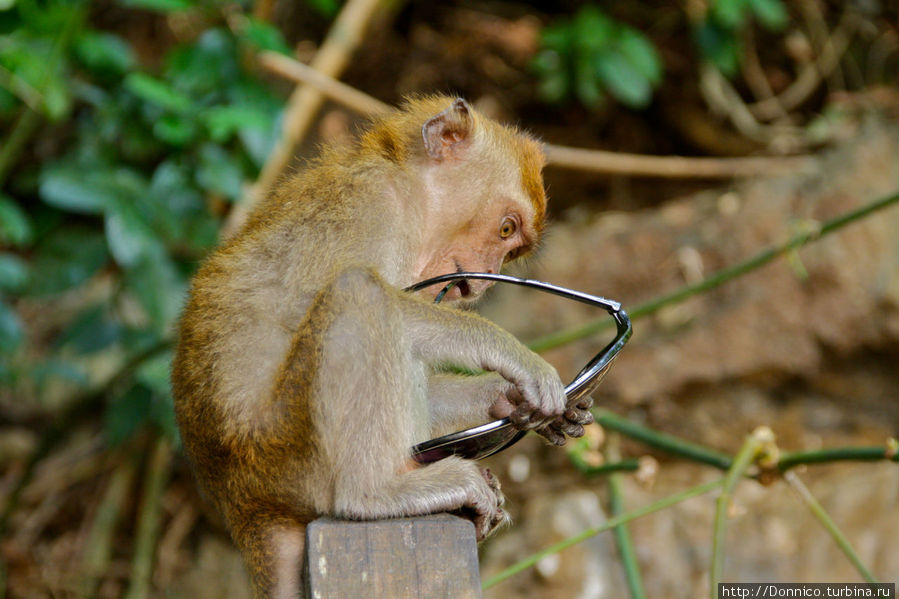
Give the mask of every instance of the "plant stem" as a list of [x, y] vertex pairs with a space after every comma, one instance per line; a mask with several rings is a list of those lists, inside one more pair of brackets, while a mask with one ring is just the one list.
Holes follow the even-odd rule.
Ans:
[[594, 528], [588, 529], [574, 536], [553, 545], [530, 556], [505, 569], [487, 580], [482, 585], [484, 589], [492, 587], [516, 574], [533, 566], [543, 558], [561, 551], [597, 534], [607, 531], [619, 525], [672, 506], [685, 500], [711, 491], [723, 485], [723, 478], [715, 481], [702, 484], [677, 494], [659, 500], [641, 508], [636, 509], [608, 520], [602, 525]]
[[598, 423], [607, 429], [616, 431], [626, 436], [640, 441], [652, 447], [702, 463], [708, 464], [720, 469], [726, 470], [731, 467], [732, 461], [730, 456], [712, 449], [663, 433], [651, 429], [633, 422], [602, 408], [596, 408], [592, 411]]
[[717, 500], [713, 532], [713, 547], [710, 568], [710, 595], [711, 599], [717, 599], [717, 585], [720, 580], [723, 569], [727, 519], [732, 495], [737, 483], [742, 479], [746, 471], [752, 464], [761, 451], [764, 445], [773, 439], [773, 433], [766, 427], [760, 427], [749, 435], [734, 460], [725, 478], [722, 491]]
[[[899, 201], [899, 192], [895, 192], [823, 223], [817, 231], [804, 231], [795, 235], [785, 242], [767, 249], [742, 262], [714, 273], [708, 278], [695, 284], [687, 285], [675, 291], [640, 304], [627, 311], [632, 321], [655, 312], [666, 306], [680, 302], [690, 297], [718, 287], [731, 280], [748, 273], [768, 263], [782, 255], [865, 217], [877, 211], [888, 207]], [[577, 327], [541, 337], [531, 341], [528, 345], [533, 351], [542, 352], [592, 335], [612, 326], [613, 320], [606, 318], [602, 318]]]
[[134, 553], [132, 560], [130, 584], [124, 599], [144, 599], [149, 596], [149, 592], [157, 538], [159, 533], [162, 508], [162, 496], [170, 475], [173, 452], [169, 441], [161, 435], [157, 440], [147, 464], [143, 485], [143, 494], [138, 519]]
[[[630, 593], [631, 599], [645, 599], [646, 596], [633, 542], [627, 524], [622, 524], [615, 527], [614, 531], [624, 572]], [[626, 511], [622, 486], [622, 475], [618, 473], [612, 473], [609, 478], [610, 510], [613, 517], [622, 516]], [[606, 450], [606, 457], [613, 462], [619, 462], [621, 458], [619, 447], [621, 438], [616, 434], [609, 439]]]
[[125, 505], [139, 462], [136, 451], [120, 463], [111, 476], [89, 530], [82, 559], [82, 576], [80, 592], [81, 597], [97, 597], [97, 583], [108, 567], [112, 553], [113, 538]]
[[[627, 524], [620, 524], [614, 528], [614, 532], [618, 546], [621, 560], [630, 593], [631, 599], [645, 599], [646, 596], [633, 542]], [[621, 473], [612, 473], [609, 478], [610, 506], [613, 517], [617, 517], [626, 513], [621, 484]]]
[[583, 457], [577, 453], [571, 452], [569, 457], [576, 469], [585, 476], [595, 476], [625, 471], [635, 471], [639, 469], [639, 460], [636, 458], [630, 458], [616, 461], [596, 466], [591, 465], [585, 461]]
[[867, 582], [877, 585], [878, 581], [862, 562], [860, 558], [847, 539], [818, 501], [814, 497], [798, 476], [793, 472], [786, 472], [783, 479], [795, 490], [802, 500], [831, 536], [856, 569]]
[[850, 460], [855, 461], [871, 461], [888, 460], [899, 463], [899, 453], [891, 452], [889, 447], [877, 446], [869, 446], [867, 447], [852, 447], [826, 448], [822, 450], [786, 452], [781, 454], [776, 466], [778, 471], [783, 473], [799, 465], [825, 463]]
[[19, 155], [22, 149], [37, 129], [41, 121], [41, 115], [28, 106], [24, 106], [7, 138], [0, 149], [0, 189], [2, 189], [7, 176]]

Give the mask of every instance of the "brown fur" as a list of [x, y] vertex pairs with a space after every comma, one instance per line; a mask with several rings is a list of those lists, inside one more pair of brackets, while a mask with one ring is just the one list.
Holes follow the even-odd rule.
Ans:
[[[379, 518], [464, 509], [472, 513], [481, 538], [505, 518], [498, 483], [472, 463], [452, 458], [421, 468], [410, 467], [409, 447], [436, 434], [484, 422], [502, 406], [522, 428], [536, 428], [557, 443], [564, 402], [562, 387], [555, 370], [505, 332], [477, 316], [406, 294], [400, 289], [420, 279], [458, 270], [497, 271], [506, 259], [534, 247], [545, 223], [546, 203], [540, 171], [543, 161], [539, 146], [527, 136], [482, 117], [461, 100], [435, 96], [408, 100], [402, 109], [378, 119], [353, 148], [328, 148], [302, 172], [287, 178], [252, 214], [243, 230], [211, 255], [196, 273], [182, 320], [172, 379], [177, 415], [185, 448], [201, 486], [223, 514], [253, 576], [257, 596], [297, 597], [303, 591], [297, 577], [305, 523], [320, 515], [354, 518]], [[433, 365], [447, 362], [495, 372], [455, 381], [432, 376]], [[500, 238], [498, 230], [512, 218], [521, 229]], [[564, 420], [562, 430], [579, 435], [577, 422]], [[484, 290], [471, 283], [470, 297]]]

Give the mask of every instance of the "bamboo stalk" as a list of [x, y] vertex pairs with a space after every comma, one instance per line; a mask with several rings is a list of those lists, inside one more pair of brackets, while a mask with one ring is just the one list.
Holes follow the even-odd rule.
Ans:
[[864, 564], [848, 540], [823, 507], [814, 497], [794, 471], [784, 473], [784, 479], [797, 494], [823, 526], [863, 578], [870, 583], [877, 585], [878, 581]]
[[489, 588], [504, 581], [512, 576], [533, 566], [545, 557], [559, 552], [600, 533], [608, 531], [617, 526], [677, 504], [687, 499], [707, 493], [720, 487], [725, 479], [720, 479], [693, 487], [683, 492], [666, 497], [643, 507], [610, 519], [598, 527], [588, 529], [571, 537], [533, 554], [523, 559], [488, 579], [481, 585], [485, 589]]

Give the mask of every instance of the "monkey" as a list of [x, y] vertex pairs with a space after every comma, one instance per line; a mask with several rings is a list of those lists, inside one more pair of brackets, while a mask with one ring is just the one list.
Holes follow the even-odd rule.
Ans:
[[171, 379], [178, 425], [187, 458], [202, 490], [222, 515], [248, 567], [257, 597], [302, 597], [301, 563], [306, 523], [322, 515], [351, 520], [405, 517], [447, 511], [469, 515], [479, 541], [508, 519], [498, 479], [473, 461], [453, 456], [421, 467], [411, 459], [411, 447], [430, 438], [508, 415], [519, 430], [534, 430], [556, 444], [583, 433], [583, 425], [593, 422], [586, 403], [568, 408], [557, 370], [507, 332], [469, 309], [491, 283], [473, 280], [454, 286], [442, 304], [433, 303], [439, 288], [410, 293], [402, 289], [428, 277], [457, 272], [498, 272], [504, 264], [532, 252], [545, 228], [547, 203], [542, 177], [544, 158], [540, 144], [527, 133], [484, 117], [463, 99], [437, 95], [407, 98], [401, 107], [375, 119], [351, 146], [326, 147], [302, 169], [285, 177], [251, 213], [244, 227], [206, 258], [193, 277], [180, 323]]

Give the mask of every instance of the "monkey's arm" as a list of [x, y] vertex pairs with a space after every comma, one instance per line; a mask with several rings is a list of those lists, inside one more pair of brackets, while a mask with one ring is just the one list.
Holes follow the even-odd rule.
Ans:
[[428, 395], [431, 433], [434, 437], [477, 426], [496, 419], [508, 416], [514, 406], [508, 401], [507, 396], [514, 388], [512, 384], [496, 373], [492, 372], [477, 374], [461, 374], [446, 372], [438, 372], [428, 377]]
[[430, 304], [405, 295], [397, 295], [396, 300], [402, 312], [407, 334], [416, 357], [427, 365], [455, 364], [466, 369], [495, 372], [515, 387], [518, 392], [506, 394], [515, 407], [509, 415], [516, 427], [523, 429], [537, 429], [549, 424], [564, 413], [566, 400], [563, 385], [555, 368], [519, 342], [514, 336], [487, 320], [474, 314]]

